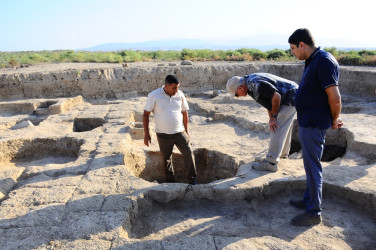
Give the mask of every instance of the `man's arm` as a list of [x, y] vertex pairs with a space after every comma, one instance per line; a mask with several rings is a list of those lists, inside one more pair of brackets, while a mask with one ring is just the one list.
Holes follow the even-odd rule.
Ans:
[[269, 127], [272, 132], [274, 132], [278, 129], [277, 118], [272, 116], [273, 113], [274, 115], [278, 114], [280, 108], [281, 96], [277, 91], [275, 91], [271, 101], [272, 103], [272, 108], [270, 112], [268, 109], [269, 119]]
[[186, 132], [189, 136], [188, 125], [189, 120], [188, 115], [188, 111], [182, 111], [183, 117], [183, 124]]
[[338, 86], [334, 85], [335, 86], [331, 86], [325, 89], [326, 92], [328, 97], [328, 101], [330, 108], [333, 121], [332, 122], [332, 129], [336, 129], [340, 128], [343, 124], [342, 120], [339, 116], [339, 115], [341, 111], [341, 97], [339, 91]]
[[144, 110], [143, 116], [143, 120], [144, 136], [144, 144], [147, 146], [149, 146], [149, 143], [151, 143], [151, 139], [149, 131], [149, 116], [151, 112], [146, 111]]

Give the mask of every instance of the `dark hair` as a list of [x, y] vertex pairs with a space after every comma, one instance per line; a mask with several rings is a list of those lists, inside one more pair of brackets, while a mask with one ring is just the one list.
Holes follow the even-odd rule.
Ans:
[[298, 29], [290, 36], [288, 40], [289, 44], [295, 44], [298, 48], [300, 42], [304, 42], [306, 44], [310, 46], [314, 46], [315, 44], [314, 38], [309, 30], [305, 28], [302, 28]]
[[176, 84], [179, 84], [179, 82], [176, 76], [172, 75], [167, 75], [165, 80], [165, 84], [174, 84], [172, 83]]

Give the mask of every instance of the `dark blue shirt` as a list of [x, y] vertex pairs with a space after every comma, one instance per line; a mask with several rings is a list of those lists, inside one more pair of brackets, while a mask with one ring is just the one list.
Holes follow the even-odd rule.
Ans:
[[[281, 105], [294, 105], [294, 101], [293, 97], [298, 86], [295, 82], [267, 73], [255, 73], [248, 75], [244, 76], [245, 82], [248, 88], [248, 94], [260, 104], [267, 109], [270, 110], [272, 109], [272, 103], [271, 101], [273, 96], [276, 91], [281, 95]], [[240, 80], [243, 81], [243, 79]]]
[[305, 62], [305, 66], [301, 82], [300, 82], [299, 87], [295, 94], [295, 105], [297, 113], [298, 122], [300, 127], [326, 129], [330, 128], [332, 124], [332, 117], [327, 95], [325, 89], [331, 86], [338, 85], [339, 75], [339, 65], [335, 58], [329, 53], [318, 47]]

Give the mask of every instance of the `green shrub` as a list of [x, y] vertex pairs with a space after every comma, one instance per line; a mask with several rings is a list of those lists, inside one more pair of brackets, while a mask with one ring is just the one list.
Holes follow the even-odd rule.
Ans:
[[35, 63], [41, 63], [47, 61], [43, 55], [35, 53], [36, 54], [34, 54], [30, 56], [30, 60]]
[[267, 51], [267, 59], [274, 59], [272, 60], [278, 59], [284, 57], [286, 57], [287, 56], [284, 50], [279, 49], [275, 49], [273, 50]]
[[259, 50], [255, 50], [255, 48], [250, 54], [253, 58], [255, 60], [267, 59], [268, 55], [267, 53]]
[[187, 60], [191, 59], [196, 58], [196, 54], [195, 50], [189, 49], [183, 49], [181, 52], [181, 59], [183, 60]]
[[372, 56], [376, 55], [376, 51], [374, 50], [361, 50], [357, 52], [359, 53], [358, 54], [363, 57], [364, 56]]
[[[186, 59], [199, 61], [210, 60], [250, 61], [255, 60], [275, 60], [298, 61], [292, 54], [290, 50], [285, 50], [275, 49], [266, 52], [250, 48], [241, 48], [234, 50], [218, 50], [202, 49], [198, 50], [190, 49], [184, 49], [180, 51], [141, 51], [125, 50], [118, 52], [94, 52], [65, 50], [43, 51], [2, 52], [0, 52], [0, 67], [18, 67], [22, 64], [34, 64], [46, 62], [50, 63], [55, 62], [104, 62], [115, 63], [141, 61], [164, 60], [170, 61], [175, 60], [186, 60]], [[376, 50], [370, 50], [350, 51], [338, 50], [336, 47], [324, 48], [334, 55], [341, 65], [363, 65], [376, 66]]]
[[376, 55], [368, 57], [366, 61], [364, 63], [365, 65], [372, 66], [376, 66]]
[[137, 51], [134, 51], [130, 49], [129, 50], [125, 50], [120, 53], [123, 62], [130, 62], [141, 61], [143, 57], [141, 53]]
[[83, 62], [83, 54], [79, 53], [75, 53], [77, 54], [74, 54], [70, 57], [73, 59], [70, 59], [74, 62]]
[[8, 64], [12, 67], [19, 67], [20, 65], [19, 61], [13, 57], [8, 61]]
[[339, 55], [339, 52], [336, 47], [331, 47], [327, 48], [324, 48], [324, 50], [330, 53], [334, 56], [335, 56], [335, 57]]
[[364, 59], [360, 56], [357, 54], [353, 53], [351, 54], [343, 55], [341, 56], [337, 59], [339, 63], [339, 64], [346, 65], [354, 65], [356, 66], [363, 65]]
[[215, 54], [215, 51], [207, 49], [203, 49], [199, 50], [196, 50], [196, 58], [198, 59], [205, 60], [209, 60], [213, 58]]

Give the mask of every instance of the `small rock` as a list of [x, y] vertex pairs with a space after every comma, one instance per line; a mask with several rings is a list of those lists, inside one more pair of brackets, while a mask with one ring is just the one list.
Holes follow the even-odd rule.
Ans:
[[11, 128], [11, 129], [15, 130], [24, 128], [29, 127], [33, 127], [34, 125], [28, 120], [29, 121], [24, 121], [20, 123], [17, 124]]
[[159, 68], [161, 66], [165, 66], [165, 64], [158, 64]]
[[176, 66], [176, 63], [169, 63], [169, 66]]
[[302, 159], [302, 155], [301, 150], [300, 152], [296, 152], [290, 155], [289, 154], [289, 159]]
[[128, 63], [123, 63], [122, 66], [124, 67], [128, 67], [129, 66]]
[[193, 64], [192, 61], [188, 60], [185, 60], [181, 62], [181, 65], [192, 65]]

